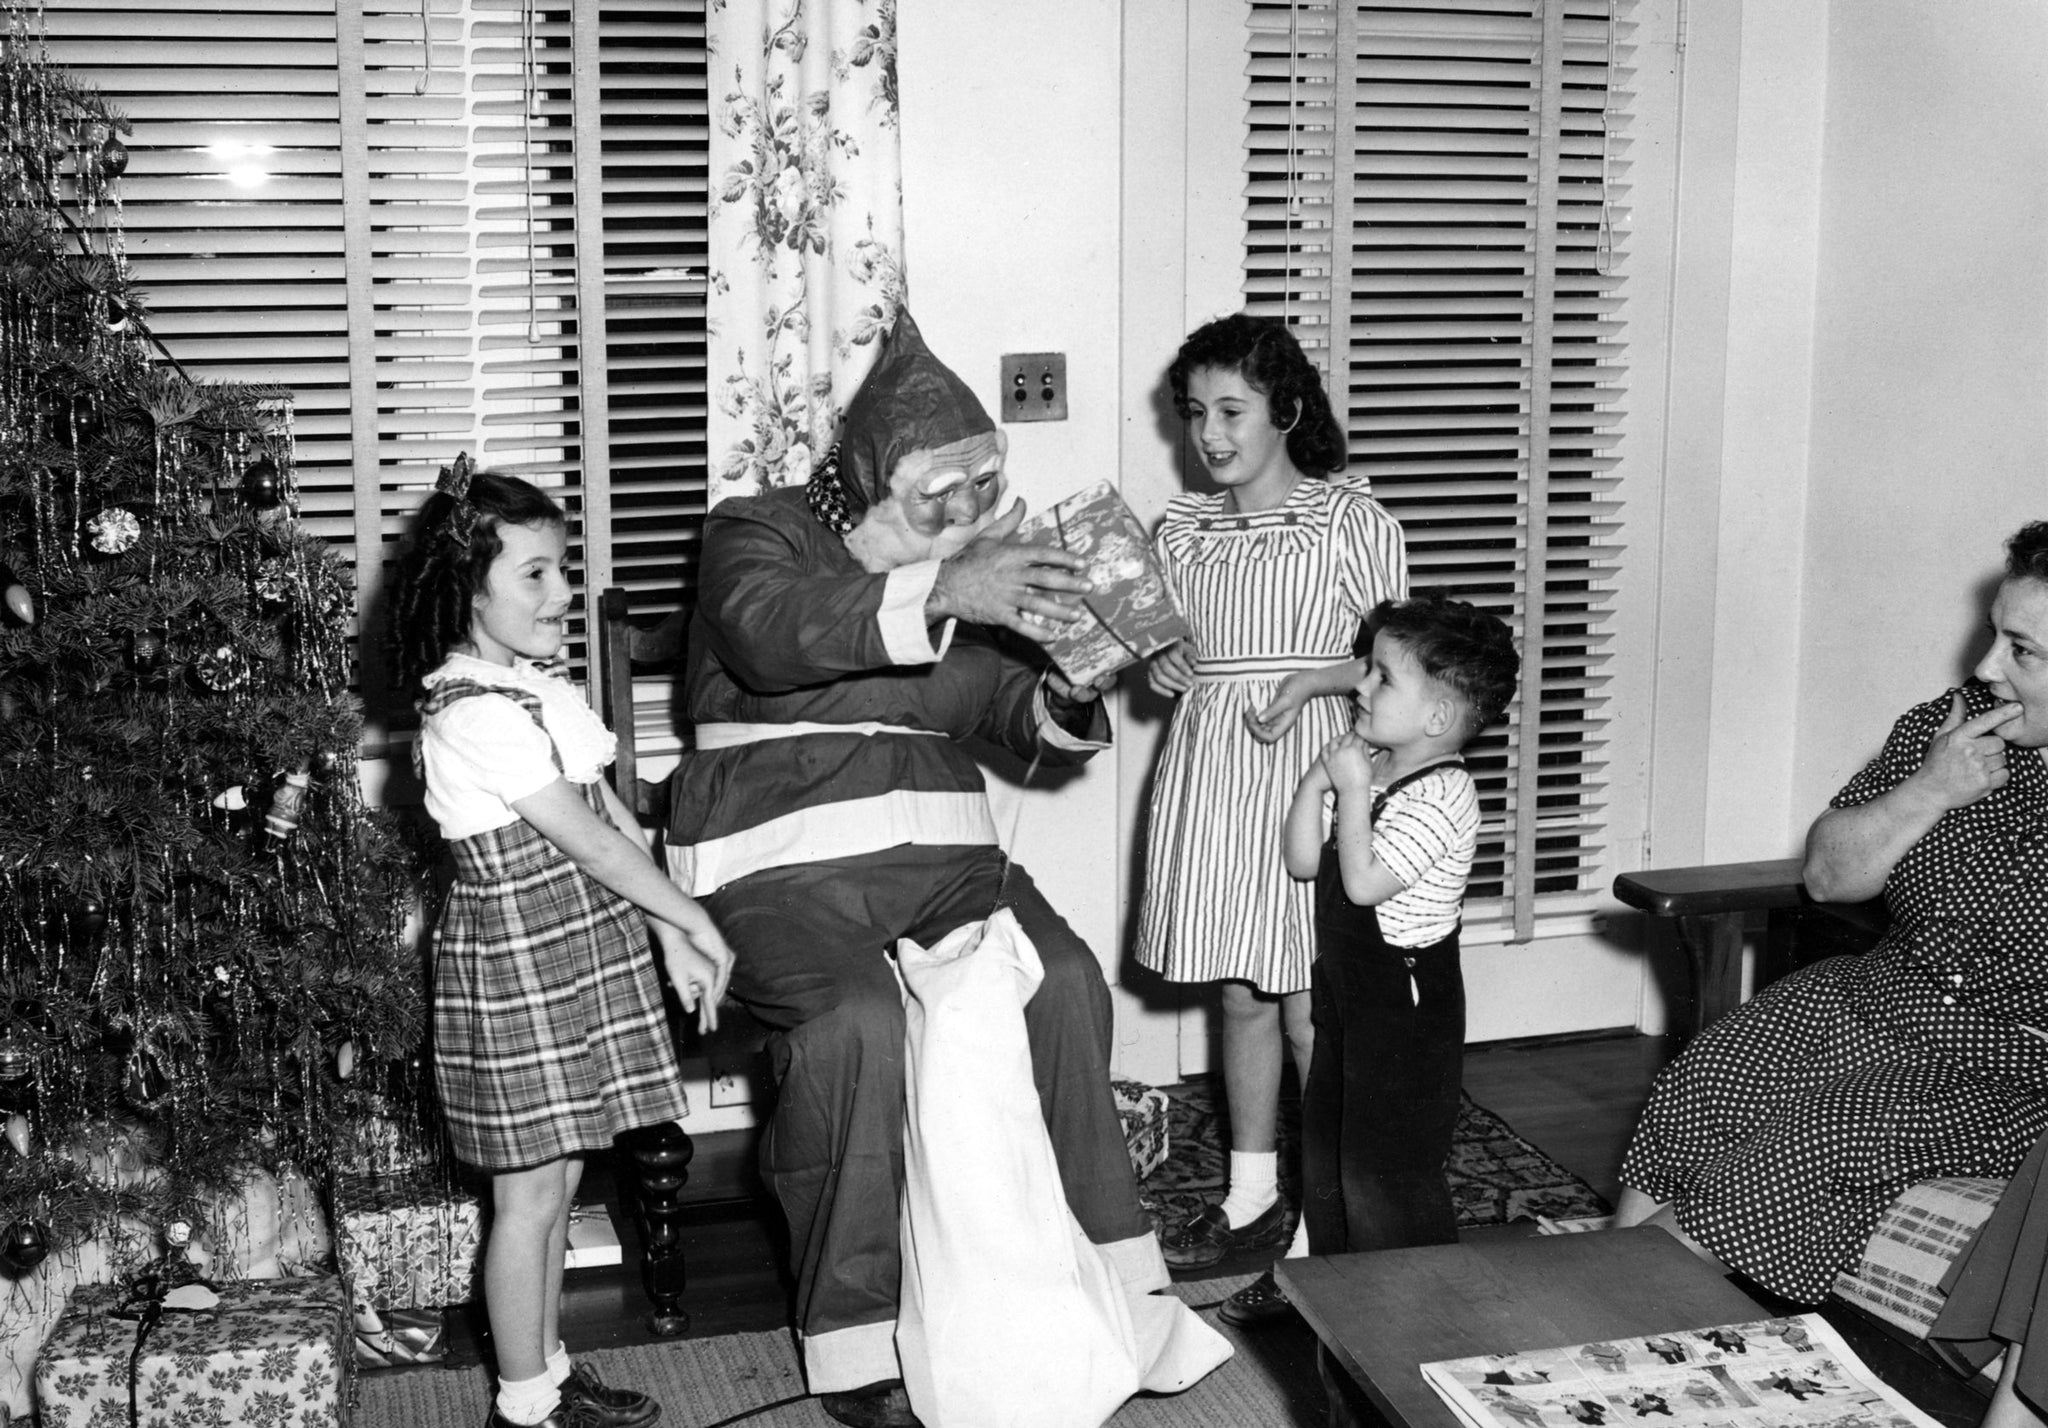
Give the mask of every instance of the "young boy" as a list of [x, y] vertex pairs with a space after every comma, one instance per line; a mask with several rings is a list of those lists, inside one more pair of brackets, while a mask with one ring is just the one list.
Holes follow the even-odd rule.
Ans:
[[[1317, 883], [1317, 958], [1311, 971], [1311, 1009], [1315, 1040], [1302, 1106], [1304, 1213], [1309, 1252], [1317, 1255], [1454, 1242], [1457, 1222], [1443, 1175], [1459, 1107], [1466, 1010], [1459, 955], [1460, 907], [1475, 849], [1480, 818], [1476, 789], [1459, 756], [1464, 745], [1499, 718], [1514, 693], [1520, 664], [1509, 628], [1497, 616], [1431, 592], [1376, 608], [1359, 640], [1364, 664], [1353, 730], [1331, 741], [1297, 787], [1287, 817], [1284, 858], [1292, 877]], [[1288, 1312], [1269, 1276], [1240, 1293], [1233, 1322], [1260, 1322]], [[1334, 826], [1326, 842], [1326, 802], [1336, 797]]]

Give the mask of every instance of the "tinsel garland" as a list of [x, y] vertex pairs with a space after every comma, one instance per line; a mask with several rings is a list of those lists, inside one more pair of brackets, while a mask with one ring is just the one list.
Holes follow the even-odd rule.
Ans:
[[[397, 1117], [423, 1140], [424, 974], [405, 923], [418, 891], [409, 831], [362, 805], [354, 758], [362, 719], [350, 690], [354, 577], [340, 558], [301, 528], [290, 397], [281, 389], [194, 380], [164, 353], [127, 271], [118, 200], [128, 121], [45, 59], [33, 12], [8, 0], [0, 49], [0, 544], [0, 994], [0, 1226], [33, 1225], [50, 1251], [117, 1230], [125, 1219], [194, 1223], [253, 1169], [294, 1165], [320, 1179], [333, 1155], [336, 1129], [367, 1116]], [[116, 1174], [90, 1148], [118, 1134], [147, 1145], [146, 1166]]]

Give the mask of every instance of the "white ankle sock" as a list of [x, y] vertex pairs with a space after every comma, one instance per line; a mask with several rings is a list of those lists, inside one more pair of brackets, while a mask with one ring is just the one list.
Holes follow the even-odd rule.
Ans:
[[1304, 1214], [1298, 1218], [1289, 1246], [1282, 1256], [1284, 1258], [1300, 1258], [1309, 1256], [1308, 1237]]
[[1233, 1151], [1229, 1154], [1229, 1190], [1221, 1205], [1231, 1229], [1239, 1229], [1268, 1210], [1277, 1201], [1277, 1152], [1249, 1153]]
[[511, 1423], [525, 1425], [539, 1424], [559, 1407], [560, 1397], [555, 1383], [545, 1371], [539, 1376], [517, 1381], [500, 1379], [496, 1399], [496, 1412]]
[[545, 1357], [546, 1374], [550, 1382], [557, 1388], [570, 1377], [573, 1365], [571, 1357], [564, 1344], [558, 1340], [557, 1346]]

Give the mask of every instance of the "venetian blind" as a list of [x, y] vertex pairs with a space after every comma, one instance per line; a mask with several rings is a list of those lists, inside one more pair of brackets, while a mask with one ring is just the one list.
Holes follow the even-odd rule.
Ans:
[[1519, 633], [1525, 678], [1509, 719], [1467, 753], [1480, 784], [1485, 823], [1468, 898], [1468, 920], [1500, 912], [1526, 940], [1540, 912], [1585, 907], [1602, 879], [1607, 659], [1621, 541], [1617, 457], [1626, 372], [1623, 335], [1627, 251], [1614, 217], [1626, 194], [1631, 0], [1295, 0], [1253, 0], [1250, 23], [1246, 292], [1249, 310], [1286, 319], [1325, 368], [1353, 466], [1403, 524], [1414, 586], [1439, 587], [1502, 614]]
[[[365, 627], [379, 634], [383, 570], [434, 472], [463, 450], [551, 489], [567, 504], [585, 592], [621, 582], [649, 612], [674, 606], [689, 575], [704, 504], [703, 397], [706, 129], [703, 0], [266, 0], [49, 0], [46, 22], [51, 56], [106, 95], [134, 125], [122, 198], [131, 272], [147, 296], [151, 328], [193, 377], [272, 382], [292, 389], [303, 520], [354, 562]], [[380, 638], [362, 641], [365, 692], [382, 688]]]

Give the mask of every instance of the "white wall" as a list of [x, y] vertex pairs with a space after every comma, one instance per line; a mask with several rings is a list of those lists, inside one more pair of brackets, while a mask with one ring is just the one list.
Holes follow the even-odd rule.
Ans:
[[1832, 9], [1809, 472], [1793, 786], [1795, 816], [1809, 817], [1877, 748], [1897, 713], [1960, 680], [1982, 649], [1987, 586], [2001, 567], [2003, 539], [2026, 520], [2048, 519], [2048, 8], [2032, 0], [1976, 0], [1965, 6], [1930, 6], [1907, 0], [1837, 0]]
[[1660, 865], [1792, 855], [1827, 798], [1874, 752], [1895, 715], [1966, 673], [2003, 537], [2024, 520], [2048, 516], [2048, 152], [2048, 12], [2030, 0], [1932, 8], [1905, 0], [1749, 0], [1690, 9], [1678, 250], [1670, 360], [1672, 371], [1649, 862]]
[[[1118, 471], [1122, 352], [1119, 313], [1121, 32], [1117, 0], [1065, 0], [1058, 6], [955, 4], [902, 6], [898, 31], [907, 284], [910, 304], [932, 349], [971, 385], [992, 414], [999, 412], [998, 359], [1005, 352], [1059, 351], [1067, 356], [1069, 420], [1008, 425], [1011, 488], [1035, 509]], [[1119, 951], [1117, 760], [1102, 757], [1079, 776], [1035, 776], [1057, 792], [1025, 794], [1000, 776], [992, 782], [998, 830], [1013, 853], [1114, 975]]]

